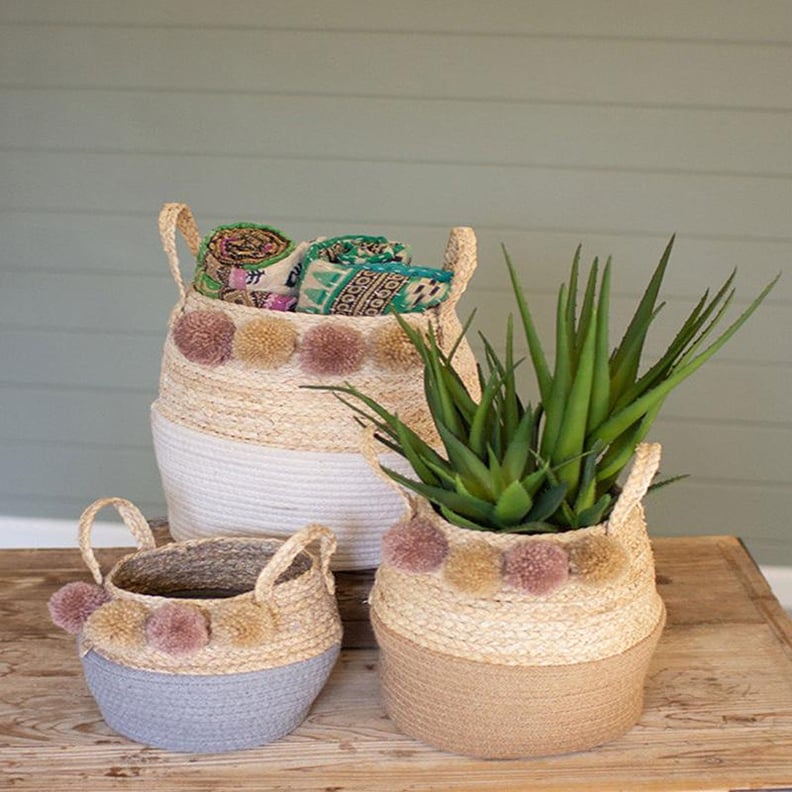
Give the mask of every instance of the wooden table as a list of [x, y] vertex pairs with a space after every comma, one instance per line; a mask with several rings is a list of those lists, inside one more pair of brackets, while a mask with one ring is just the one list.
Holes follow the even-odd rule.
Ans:
[[[792, 790], [792, 626], [739, 540], [729, 537], [655, 539], [659, 587], [668, 608], [669, 621], [650, 670], [644, 717], [624, 738], [596, 750], [547, 759], [482, 761], [441, 753], [398, 733], [383, 712], [378, 695], [376, 649], [348, 647], [306, 722], [288, 738], [259, 749], [213, 756], [176, 754], [148, 748], [119, 737], [105, 726], [83, 681], [73, 639], [50, 625], [45, 604], [50, 594], [65, 581], [88, 578], [76, 550], [17, 550], [0, 552], [0, 788], [44, 792], [131, 789], [213, 791], [248, 790], [322, 790], [326, 792], [392, 790], [585, 790], [589, 792], [657, 790]], [[362, 647], [369, 640], [360, 613], [360, 576], [341, 576], [342, 612], [350, 623], [350, 642]], [[105, 563], [114, 554], [104, 550]]]

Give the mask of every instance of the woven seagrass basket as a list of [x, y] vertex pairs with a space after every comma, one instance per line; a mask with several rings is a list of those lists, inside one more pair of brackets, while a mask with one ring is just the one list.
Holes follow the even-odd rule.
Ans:
[[[392, 315], [350, 316], [282, 312], [209, 298], [184, 284], [176, 248], [177, 227], [195, 255], [202, 240], [190, 210], [185, 204], [165, 204], [160, 215], [160, 235], [180, 297], [172, 312], [163, 354], [159, 394], [152, 407], [152, 432], [173, 536], [179, 540], [219, 534], [256, 535], [263, 531], [287, 535], [308, 522], [320, 522], [335, 530], [339, 546], [332, 565], [338, 569], [364, 569], [378, 565], [381, 532], [399, 518], [403, 506], [397, 493], [374, 474], [359, 452], [361, 430], [350, 410], [331, 394], [302, 387], [350, 382], [400, 416], [431, 443], [437, 439], [423, 396], [422, 364]], [[420, 313], [403, 314], [413, 326], [425, 332], [431, 325], [446, 350], [462, 332], [455, 308], [476, 266], [476, 238], [471, 228], [452, 229], [443, 266], [454, 274], [447, 300]], [[173, 338], [179, 323], [198, 313], [213, 315], [228, 347], [208, 363], [187, 359]], [[456, 351], [456, 366], [474, 393], [478, 383], [475, 360], [465, 340]], [[407, 473], [409, 469], [397, 454], [385, 453], [382, 462]]]
[[[156, 546], [146, 520], [133, 504], [117, 497], [98, 500], [83, 513], [80, 523], [80, 550], [96, 583], [68, 583], [49, 601], [54, 622], [76, 634], [86, 680], [106, 723], [120, 734], [147, 745], [178, 751], [212, 753], [258, 746], [287, 735], [302, 722], [332, 670], [340, 650], [341, 628], [329, 564], [336, 542], [330, 529], [310, 524], [286, 541], [271, 538], [217, 537]], [[114, 505], [139, 543], [138, 551], [120, 559], [104, 577], [91, 547], [90, 532], [97, 512], [106, 505]], [[318, 541], [318, 556], [307, 548]]]
[[553, 535], [519, 536], [457, 528], [439, 517], [426, 502], [413, 501], [412, 517], [388, 532], [386, 552], [371, 595], [371, 618], [380, 649], [381, 684], [387, 712], [403, 732], [444, 750], [484, 758], [509, 758], [558, 754], [591, 748], [617, 737], [633, 726], [642, 712], [644, 683], [649, 663], [665, 622], [665, 609], [655, 587], [654, 564], [641, 501], [659, 465], [660, 445], [639, 445], [631, 473], [607, 523]]

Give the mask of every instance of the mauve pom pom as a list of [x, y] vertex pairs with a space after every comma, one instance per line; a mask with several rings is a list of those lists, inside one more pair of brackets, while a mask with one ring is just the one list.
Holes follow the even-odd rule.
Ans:
[[314, 326], [303, 335], [300, 348], [301, 367], [306, 373], [319, 376], [326, 375], [338, 376], [353, 373], [362, 366], [366, 353], [366, 343], [362, 334], [357, 329], [343, 325], [323, 324]]
[[205, 647], [209, 640], [209, 629], [206, 617], [198, 608], [180, 603], [166, 603], [153, 612], [146, 621], [145, 630], [147, 643], [151, 647], [175, 656], [190, 655]]
[[382, 543], [383, 560], [402, 571], [413, 573], [426, 573], [437, 569], [445, 559], [449, 548], [447, 538], [430, 522], [421, 518], [414, 518], [408, 521], [398, 523], [390, 528], [383, 536]]
[[569, 559], [566, 551], [556, 544], [546, 541], [530, 541], [512, 548], [505, 556], [504, 579], [515, 588], [526, 593], [537, 595], [547, 594], [557, 588], [567, 580], [569, 571]]
[[79, 581], [66, 584], [52, 595], [48, 604], [50, 614], [54, 624], [70, 633], [75, 634], [79, 633], [88, 617], [99, 607], [110, 599], [106, 591], [98, 585]]
[[196, 363], [213, 366], [223, 363], [231, 357], [235, 326], [231, 319], [220, 311], [194, 311], [179, 318], [173, 329], [173, 340], [180, 352], [189, 360]]

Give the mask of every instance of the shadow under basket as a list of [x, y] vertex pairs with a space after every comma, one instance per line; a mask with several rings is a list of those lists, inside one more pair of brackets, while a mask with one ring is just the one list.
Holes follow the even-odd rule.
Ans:
[[[199, 753], [214, 753], [262, 745], [288, 734], [304, 720], [337, 660], [341, 642], [341, 626], [329, 564], [336, 540], [330, 529], [311, 524], [287, 540], [267, 538], [220, 537], [156, 546], [146, 520], [132, 504], [116, 497], [95, 502], [83, 515], [80, 526], [80, 547], [87, 565], [94, 575], [97, 605], [88, 613], [78, 633], [78, 645], [87, 684], [107, 724], [121, 735], [153, 747]], [[105, 505], [114, 505], [140, 544], [138, 551], [119, 560], [103, 578], [90, 544], [90, 530], [97, 512]], [[318, 555], [307, 549], [315, 542], [320, 546]]]

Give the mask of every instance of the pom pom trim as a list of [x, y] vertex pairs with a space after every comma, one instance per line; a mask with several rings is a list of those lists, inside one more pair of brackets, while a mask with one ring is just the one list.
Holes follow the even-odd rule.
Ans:
[[277, 311], [271, 316], [245, 320], [237, 325], [225, 311], [201, 309], [182, 314], [171, 332], [171, 337], [178, 352], [193, 364], [213, 368], [236, 362], [253, 369], [272, 370], [289, 364], [297, 357], [305, 374], [318, 377], [350, 374], [368, 364], [378, 369], [399, 372], [421, 368], [421, 359], [395, 322], [379, 328], [369, 342], [352, 322], [314, 326], [301, 334], [294, 323], [287, 319], [288, 312]]
[[[528, 537], [506, 550], [499, 549], [482, 538], [467, 545], [450, 546], [444, 533], [429, 521], [419, 517], [394, 524], [382, 537], [382, 562], [408, 574], [438, 574], [445, 583], [459, 592], [475, 599], [493, 596], [501, 587], [537, 597], [547, 596], [566, 584], [601, 585], [620, 577], [627, 565], [626, 551], [619, 542], [609, 535], [597, 535], [570, 542], [564, 542]], [[425, 528], [416, 528], [417, 523], [429, 527], [440, 539]]]
[[[122, 598], [111, 599], [104, 589], [93, 584], [80, 582], [68, 584], [55, 593], [50, 601], [50, 610], [55, 624], [73, 634], [78, 634], [86, 630], [86, 635], [97, 648], [110, 647], [142, 654], [163, 652], [174, 657], [195, 656], [205, 649], [230, 648], [234, 650], [259, 650], [262, 644], [271, 640], [278, 627], [269, 609], [249, 600], [232, 603], [212, 615], [194, 602], [177, 600], [153, 607], [134, 600]], [[78, 601], [78, 614], [74, 616], [73, 602]], [[89, 602], [89, 607], [81, 607], [82, 602]], [[64, 600], [67, 604], [64, 617]]]

